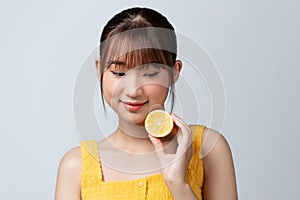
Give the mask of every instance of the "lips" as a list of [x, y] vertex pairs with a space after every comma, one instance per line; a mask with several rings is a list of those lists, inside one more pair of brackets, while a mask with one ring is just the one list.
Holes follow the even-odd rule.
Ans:
[[131, 102], [121, 101], [127, 110], [128, 109], [130, 111], [137, 111], [143, 107], [144, 105], [148, 103], [148, 101], [144, 102]]

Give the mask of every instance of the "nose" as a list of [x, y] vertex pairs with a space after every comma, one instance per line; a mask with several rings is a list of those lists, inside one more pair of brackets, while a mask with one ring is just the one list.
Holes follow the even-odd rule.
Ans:
[[128, 73], [128, 74], [125, 81], [124, 82], [124, 89], [125, 95], [131, 98], [136, 98], [142, 95], [143, 95], [143, 91], [142, 84], [140, 78], [139, 78], [137, 73]]

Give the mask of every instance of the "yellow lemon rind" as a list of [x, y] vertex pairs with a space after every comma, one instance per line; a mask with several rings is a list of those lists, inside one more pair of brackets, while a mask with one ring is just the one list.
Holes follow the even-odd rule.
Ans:
[[[147, 132], [151, 135], [155, 137], [164, 137], [171, 133], [171, 132], [173, 128], [173, 122], [172, 118], [169, 113], [163, 110], [155, 110], [151, 112], [147, 115], [147, 116], [145, 120], [145, 128]], [[160, 130], [154, 130], [157, 132], [152, 132], [154, 131], [149, 128], [150, 127], [149, 124], [150, 124], [156, 119], [152, 119], [150, 118], [156, 115], [158, 115], [160, 114], [164, 116], [162, 117], [170, 122], [170, 124], [164, 124], [164, 126], [160, 127]], [[163, 133], [158, 133], [162, 131], [163, 129]], [[158, 123], [157, 121], [156, 123]], [[156, 126], [155, 128], [157, 128]], [[167, 118], [169, 119], [166, 119]]]

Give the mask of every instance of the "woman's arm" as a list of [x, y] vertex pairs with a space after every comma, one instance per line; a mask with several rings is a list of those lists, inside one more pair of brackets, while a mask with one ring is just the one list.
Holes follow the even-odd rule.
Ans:
[[75, 147], [66, 153], [62, 159], [60, 164], [59, 166], [56, 185], [55, 200], [81, 200], [81, 160], [80, 149], [79, 147]]
[[203, 192], [205, 200], [237, 200], [238, 198], [236, 184], [235, 172], [230, 148], [225, 138], [221, 134], [214, 130], [206, 128], [203, 134], [203, 156], [204, 178], [204, 185]]
[[175, 136], [177, 140], [178, 145], [175, 153], [168, 153], [163, 144], [159, 138], [155, 138], [149, 134], [149, 136], [156, 150], [159, 159], [162, 166], [162, 172], [164, 180], [172, 195], [175, 200], [195, 200], [198, 198], [192, 190], [190, 186], [186, 181], [186, 172], [191, 159], [193, 154], [192, 143], [192, 132], [190, 128], [184, 121], [174, 114], [171, 115], [176, 125], [179, 129]]

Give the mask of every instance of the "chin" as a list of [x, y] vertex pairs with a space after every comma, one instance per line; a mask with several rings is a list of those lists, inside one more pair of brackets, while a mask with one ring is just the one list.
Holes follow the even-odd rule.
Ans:
[[138, 113], [140, 114], [134, 113], [127, 113], [129, 114], [124, 116], [123, 114], [123, 120], [124, 120], [128, 123], [137, 125], [142, 126], [144, 126], [144, 122], [146, 117], [146, 114], [142, 114]]
[[133, 118], [129, 119], [128, 122], [136, 125], [143, 126], [144, 126], [145, 117], [143, 118], [135, 118], [137, 119]]

